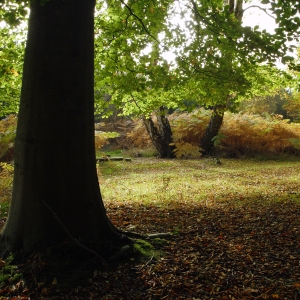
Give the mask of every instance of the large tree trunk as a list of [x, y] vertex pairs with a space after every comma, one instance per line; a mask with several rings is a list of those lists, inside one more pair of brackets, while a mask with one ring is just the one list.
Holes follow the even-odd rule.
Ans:
[[210, 154], [211, 149], [213, 148], [214, 144], [213, 138], [218, 135], [220, 129], [223, 121], [224, 113], [225, 109], [225, 105], [215, 105], [213, 109], [212, 115], [210, 121], [202, 138], [200, 143], [201, 151], [204, 154]]
[[158, 126], [157, 128], [151, 118], [143, 118], [143, 121], [149, 135], [153, 144], [159, 153], [159, 157], [162, 158], [174, 158], [174, 154], [173, 150], [176, 148], [174, 146], [170, 145], [173, 141], [172, 136], [172, 132], [168, 118], [165, 116], [163, 107], [161, 107], [160, 112], [156, 114], [157, 118]]
[[[52, 0], [41, 6], [39, 1], [31, 1], [28, 38], [25, 56], [22, 91], [15, 147], [15, 167], [12, 202], [7, 222], [1, 235], [0, 254], [18, 250], [26, 252], [62, 241], [67, 235], [62, 225], [55, 219], [54, 212], [75, 239], [98, 241], [111, 238], [117, 238], [119, 235], [108, 220], [100, 193], [96, 171], [94, 137], [94, 92], [93, 88], [94, 58], [94, 0], [76, 0], [70, 1]], [[48, 209], [46, 205], [50, 207], [53, 212]]]

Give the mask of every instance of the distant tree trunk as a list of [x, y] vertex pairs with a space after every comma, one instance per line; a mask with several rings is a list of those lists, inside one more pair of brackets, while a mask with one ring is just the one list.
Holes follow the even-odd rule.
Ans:
[[230, 14], [234, 14], [236, 19], [241, 22], [243, 17], [244, 10], [243, 9], [243, 0], [229, 0], [229, 10]]
[[[222, 104], [219, 104], [214, 106], [211, 118], [208, 126], [204, 135], [201, 140], [200, 145], [203, 154], [209, 154], [212, 149], [214, 145], [213, 138], [218, 135], [220, 129], [223, 121], [225, 109], [226, 109], [226, 105]], [[230, 14], [234, 14], [236, 19], [240, 22], [242, 21], [244, 11], [243, 8], [243, 0], [228, 0], [228, 2], [226, 1], [229, 5], [229, 10]], [[228, 62], [231, 62], [232, 58], [228, 56]], [[228, 99], [231, 97], [228, 95]]]
[[144, 118], [143, 121], [149, 135], [153, 144], [159, 153], [159, 157], [162, 158], [174, 158], [174, 154], [173, 149], [174, 151], [175, 147], [170, 145], [173, 141], [172, 136], [172, 132], [168, 118], [165, 115], [163, 106], [162, 108], [161, 106], [160, 111], [156, 116], [157, 116], [158, 127], [156, 127], [152, 119], [150, 118]]
[[46, 205], [50, 207], [75, 239], [96, 241], [119, 238], [119, 235], [107, 217], [100, 193], [96, 170], [94, 139], [94, 65], [94, 29], [93, 22], [95, 0], [76, 0], [70, 1], [52, 0], [41, 6], [39, 1], [31, 1], [28, 36], [25, 57], [22, 89], [15, 148], [15, 165], [12, 202], [7, 222], [1, 234], [0, 255], [22, 249], [25, 252], [56, 244], [67, 237], [66, 232]]
[[160, 113], [156, 114], [157, 118], [158, 126], [160, 134], [166, 145], [168, 145], [167, 152], [167, 157], [169, 158], [173, 158], [174, 156], [174, 152], [172, 151], [176, 148], [174, 146], [170, 146], [171, 143], [173, 143], [172, 130], [168, 119], [166, 116], [165, 112], [165, 108], [163, 107], [164, 106], [160, 107]]
[[215, 105], [213, 109], [211, 118], [206, 130], [201, 140], [200, 145], [202, 153], [207, 155], [211, 153], [210, 152], [214, 145], [213, 138], [218, 135], [220, 129], [223, 121], [224, 113], [225, 109], [225, 105]]

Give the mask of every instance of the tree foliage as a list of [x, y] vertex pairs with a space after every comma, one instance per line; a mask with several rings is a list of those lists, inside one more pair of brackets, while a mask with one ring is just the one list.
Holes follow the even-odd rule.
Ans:
[[[231, 8], [232, 0], [225, 6], [223, 1], [199, 1], [189, 0], [176, 3], [168, 1], [144, 3], [143, 1], [123, 3], [110, 3], [98, 7], [99, 14], [96, 15], [97, 40], [96, 59], [96, 89], [101, 100], [104, 94], [112, 95], [111, 101], [122, 107], [124, 114], [148, 115], [163, 105], [170, 107], [180, 107], [185, 108], [186, 99], [196, 101], [196, 105], [213, 105], [222, 103], [227, 105], [229, 94], [231, 107], [235, 103], [251, 95], [264, 94], [287, 84], [283, 81], [290, 80], [283, 71], [279, 77], [278, 70], [274, 67], [278, 57], [284, 57], [283, 61], [287, 62], [290, 58], [285, 55], [289, 48], [285, 43], [291, 36], [280, 34], [278, 29], [274, 35], [258, 28], [244, 27], [241, 22], [243, 12], [242, 5], [243, 1], [237, 1], [235, 10]], [[174, 56], [174, 61], [166, 60], [165, 55], [166, 50]], [[176, 20], [180, 19], [184, 20], [184, 25]], [[287, 31], [286, 27], [282, 27], [282, 32]], [[101, 108], [103, 101], [96, 107]], [[283, 8], [282, 14], [286, 13]]]
[[19, 27], [12, 29], [6, 26], [0, 28], [1, 41], [0, 48], [0, 117], [6, 116], [12, 113], [16, 113], [18, 110], [20, 93], [22, 77], [23, 59], [24, 54], [25, 38], [24, 30]]
[[[198, 105], [211, 105], [227, 101], [227, 95], [231, 93], [231, 100], [255, 94], [265, 91], [266, 82], [274, 81], [277, 76], [266, 79], [261, 70], [263, 64], [274, 65], [279, 56], [287, 64], [292, 58], [285, 54], [295, 46], [285, 43], [298, 38], [299, 18], [296, 13], [299, 4], [296, 0], [287, 2], [283, 1], [263, 0], [260, 4], [267, 4], [276, 19], [278, 26], [273, 34], [260, 30], [258, 26], [244, 27], [240, 20], [244, 12], [241, 0], [232, 8], [235, 1], [229, 1], [225, 6], [222, 0], [207, 1], [193, 0], [175, 2], [168, 0], [161, 1], [139, 1], [135, 2], [113, 1], [98, 2], [95, 10], [96, 64], [95, 78], [96, 100], [96, 111], [103, 111], [109, 102], [113, 102], [124, 109], [124, 114], [148, 115], [162, 105], [186, 108], [183, 99], [197, 100]], [[11, 102], [12, 109], [6, 113], [16, 109], [20, 79], [16, 74], [21, 74], [22, 66], [22, 56], [18, 37], [11, 36], [11, 32], [6, 27], [2, 33], [5, 43], [11, 43], [11, 47], [3, 46], [1, 58], [6, 59], [12, 52], [8, 53], [8, 48], [13, 48], [14, 56], [19, 66], [10, 67], [13, 73], [7, 72], [7, 67], [3, 68], [6, 78], [2, 78], [2, 91], [5, 97], [1, 96], [6, 106]], [[3, 0], [0, 2], [1, 10], [0, 19], [10, 26], [18, 26], [28, 15], [28, 1], [9, 1]], [[166, 60], [165, 52], [172, 54], [174, 61]], [[110, 101], [102, 101], [105, 94], [113, 95]], [[47, 1], [41, 1], [42, 6]]]
[[291, 96], [289, 100], [283, 107], [287, 112], [288, 116], [295, 122], [300, 122], [300, 95], [298, 91]]
[[[29, 11], [28, 6], [29, 8], [29, 1], [27, 0], [0, 0], [0, 21], [4, 21], [7, 24], [11, 26], [15, 26], [19, 25], [27, 18]], [[41, 0], [41, 4], [44, 1], [48, 1], [46, 0]]]
[[[100, 13], [96, 15], [96, 26], [97, 30], [96, 41], [96, 89], [101, 97], [105, 94], [111, 94], [113, 102], [120, 106], [124, 106], [124, 114], [130, 114], [134, 112], [141, 115], [151, 113], [153, 109], [159, 107], [165, 99], [172, 100], [165, 93], [170, 80], [169, 69], [167, 62], [163, 61], [159, 62], [158, 34], [162, 26], [167, 15], [168, 7], [171, 1], [162, 1], [158, 2], [154, 1], [147, 3], [140, 1], [126, 4], [122, 2], [116, 2], [108, 3], [106, 9], [102, 7], [97, 7]], [[151, 46], [153, 47], [149, 53]]]

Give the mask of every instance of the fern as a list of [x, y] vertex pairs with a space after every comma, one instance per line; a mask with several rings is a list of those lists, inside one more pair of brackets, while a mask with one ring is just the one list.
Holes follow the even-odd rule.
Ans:
[[179, 141], [181, 142], [172, 143], [171, 145], [175, 145], [173, 146], [177, 147], [173, 150], [176, 157], [177, 158], [200, 158], [201, 156], [201, 151], [200, 153], [201, 148], [199, 147], [183, 141]]
[[103, 146], [109, 143], [108, 139], [115, 138], [119, 136], [120, 135], [116, 132], [111, 132], [95, 131], [95, 146], [97, 150], [101, 149]]
[[[150, 138], [144, 125], [142, 120], [137, 119], [135, 120], [134, 121], [134, 125], [133, 129], [129, 132], [128, 131], [127, 136], [132, 142], [133, 146], [139, 149], [146, 148], [148, 148], [152, 143]], [[153, 121], [156, 122], [156, 120]]]
[[219, 133], [227, 136], [221, 142], [223, 149], [227, 154], [265, 154], [272, 153], [277, 154], [282, 153], [299, 154], [299, 150], [296, 146], [296, 141], [300, 136], [300, 124], [289, 124], [287, 121], [276, 115], [263, 117], [258, 115], [240, 114], [236, 114], [226, 113], [223, 125]]
[[[227, 112], [225, 114], [223, 124], [219, 133], [214, 139], [214, 145], [218, 150], [226, 155], [246, 155], [265, 154], [272, 153], [277, 154], [282, 153], [299, 154], [300, 124], [290, 123], [279, 115], [269, 114], [264, 117], [256, 114], [236, 114]], [[200, 156], [199, 149], [200, 140], [204, 134], [210, 119], [211, 111], [203, 109], [199, 109], [191, 113], [182, 113], [176, 112], [168, 116], [171, 126], [173, 134], [173, 145], [177, 147], [175, 154], [176, 157], [194, 158]], [[151, 141], [143, 123], [141, 120], [133, 120], [131, 124], [132, 129], [127, 134], [127, 139], [132, 144], [128, 147], [147, 148], [151, 145]]]
[[300, 150], [300, 138], [287, 138], [287, 140], [292, 146], [293, 147], [296, 149]]
[[15, 115], [11, 115], [0, 121], [0, 161], [9, 161], [13, 160], [14, 150], [14, 145], [15, 137], [17, 122], [17, 118]]

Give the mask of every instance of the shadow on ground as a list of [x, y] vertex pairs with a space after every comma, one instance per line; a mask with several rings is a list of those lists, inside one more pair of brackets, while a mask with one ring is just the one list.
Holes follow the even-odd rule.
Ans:
[[[107, 206], [108, 213], [114, 224], [122, 229], [141, 233], [168, 232], [174, 233], [170, 239], [161, 241], [160, 249], [164, 254], [156, 259], [153, 254], [143, 261], [135, 261], [134, 257], [129, 256], [119, 264], [104, 270], [96, 261], [91, 267], [87, 283], [77, 284], [74, 288], [60, 289], [50, 281], [39, 288], [37, 281], [35, 290], [21, 291], [9, 294], [10, 298], [5, 298], [8, 294], [2, 293], [4, 299], [37, 299], [203, 299], [300, 299], [300, 206], [292, 201], [261, 204], [259, 200], [251, 201], [243, 200], [209, 204], [193, 203], [171, 203], [164, 207], [140, 205], [115, 206], [111, 203]], [[78, 271], [82, 268], [82, 262], [78, 260]], [[20, 294], [24, 298], [13, 298]], [[55, 277], [60, 281], [60, 273]], [[25, 281], [23, 290], [27, 287]]]

